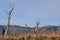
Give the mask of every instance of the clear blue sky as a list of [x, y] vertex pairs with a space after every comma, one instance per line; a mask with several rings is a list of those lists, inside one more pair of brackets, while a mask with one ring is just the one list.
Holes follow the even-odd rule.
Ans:
[[[11, 24], [14, 25], [18, 25], [25, 26], [23, 25], [28, 24], [28, 26], [35, 26], [35, 19], [39, 19], [40, 23], [40, 26], [42, 26], [46, 25], [44, 26], [49, 25], [60, 25], [60, 0], [15, 0], [15, 5], [14, 9], [12, 13], [13, 13], [11, 20]], [[0, 0], [0, 26], [2, 24], [6, 24], [7, 16], [6, 14], [8, 14], [4, 11], [2, 10], [4, 10], [8, 11], [10, 7], [9, 4], [10, 2], [12, 4], [14, 0]]]

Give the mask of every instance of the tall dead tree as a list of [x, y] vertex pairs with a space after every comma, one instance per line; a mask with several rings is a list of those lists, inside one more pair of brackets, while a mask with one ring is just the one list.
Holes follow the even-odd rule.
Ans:
[[36, 20], [36, 27], [35, 25], [36, 29], [35, 27], [36, 36], [36, 40], [37, 40], [38, 32], [38, 27], [40, 23], [39, 20]]
[[35, 28], [36, 26], [35, 30], [38, 35], [38, 28], [39, 24], [40, 24], [38, 20], [36, 20], [36, 24]]
[[7, 23], [5, 31], [5, 35], [7, 35], [10, 24], [10, 20], [12, 15], [12, 12], [14, 8], [14, 3], [12, 6], [11, 4], [11, 9], [8, 11], [7, 16], [8, 16]]

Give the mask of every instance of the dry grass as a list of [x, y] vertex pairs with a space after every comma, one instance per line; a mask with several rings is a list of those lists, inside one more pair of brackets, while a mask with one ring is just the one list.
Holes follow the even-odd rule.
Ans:
[[51, 35], [53, 34], [49, 35], [46, 34], [42, 35], [37, 35], [37, 38], [35, 34], [30, 34], [30, 36], [26, 34], [21, 35], [23, 34], [20, 35], [10, 35], [4, 36], [0, 36], [0, 40], [60, 40], [60, 35]]

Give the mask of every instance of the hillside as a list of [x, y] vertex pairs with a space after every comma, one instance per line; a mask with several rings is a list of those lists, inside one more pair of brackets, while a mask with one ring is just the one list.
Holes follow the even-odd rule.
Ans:
[[[20, 26], [14, 25], [10, 25], [8, 32], [9, 36], [11, 34], [15, 34], [15, 35], [23, 33], [34, 33], [35, 35], [36, 31], [35, 33], [35, 28], [27, 27]], [[45, 34], [49, 34], [53, 32], [57, 34], [60, 34], [60, 26], [44, 26], [42, 27], [38, 27], [38, 33], [43, 34], [44, 33]], [[4, 25], [0, 25], [0, 34], [2, 34], [2, 31], [5, 26]]]

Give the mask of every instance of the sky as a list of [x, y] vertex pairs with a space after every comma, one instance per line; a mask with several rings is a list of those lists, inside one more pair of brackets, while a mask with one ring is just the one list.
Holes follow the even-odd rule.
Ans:
[[36, 20], [37, 18], [40, 22], [40, 26], [54, 25], [58, 25], [56, 26], [60, 25], [60, 0], [0, 0], [0, 25], [6, 25], [7, 21], [7, 11], [9, 11], [11, 7], [10, 4], [14, 4], [12, 3], [15, 2], [14, 9], [12, 13], [11, 20], [10, 24], [12, 25], [16, 25], [25, 26], [25, 24], [26, 24], [31, 27], [34, 27], [35, 25]]

